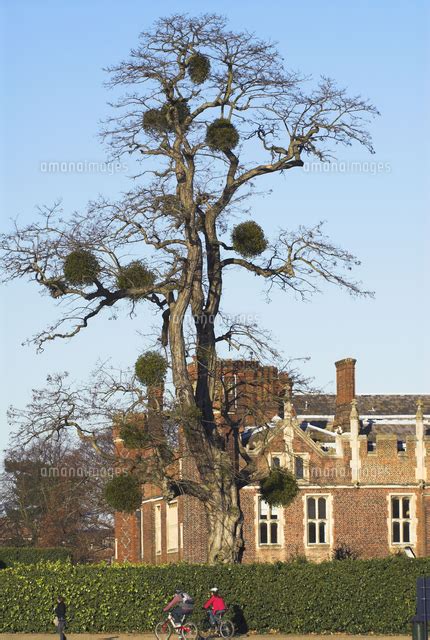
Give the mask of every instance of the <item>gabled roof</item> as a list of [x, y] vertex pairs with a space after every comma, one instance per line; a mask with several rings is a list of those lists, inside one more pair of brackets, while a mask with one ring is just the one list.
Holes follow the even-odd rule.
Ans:
[[[423, 408], [424, 414], [430, 415], [430, 395], [406, 395], [394, 394], [374, 395], [357, 395], [357, 406], [360, 416], [383, 416], [415, 416], [417, 409], [417, 402], [421, 399], [423, 403]], [[331, 417], [335, 415], [336, 396], [333, 394], [305, 394], [293, 396], [293, 405], [298, 416], [322, 416]]]

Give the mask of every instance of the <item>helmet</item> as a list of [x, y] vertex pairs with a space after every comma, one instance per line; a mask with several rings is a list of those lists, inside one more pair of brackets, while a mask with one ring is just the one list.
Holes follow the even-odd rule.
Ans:
[[182, 589], [180, 588], [176, 588], [175, 590], [175, 594], [180, 594], [182, 593]]
[[214, 587], [210, 589], [210, 593], [211, 592], [215, 593], [218, 592], [218, 588], [216, 587]]

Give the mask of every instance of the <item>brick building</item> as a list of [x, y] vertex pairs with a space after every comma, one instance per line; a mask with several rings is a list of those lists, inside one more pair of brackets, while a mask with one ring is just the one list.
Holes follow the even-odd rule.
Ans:
[[[261, 421], [253, 424], [250, 415], [242, 420], [241, 440], [250, 456], [257, 455], [257, 464], [266, 467], [285, 467], [295, 473], [300, 489], [299, 494], [288, 507], [271, 508], [260, 498], [258, 485], [245, 487], [241, 492], [241, 505], [244, 516], [244, 562], [287, 560], [299, 556], [318, 561], [332, 557], [334, 548], [343, 542], [363, 558], [386, 556], [408, 547], [418, 556], [430, 555], [430, 434], [430, 396], [398, 395], [355, 395], [355, 359], [347, 358], [336, 363], [337, 386], [336, 395], [320, 394], [291, 395], [287, 380], [278, 375], [275, 367], [260, 367], [254, 363], [241, 361], [224, 361], [220, 378], [232, 418], [249, 413], [250, 403], [260, 408]], [[156, 486], [145, 486], [141, 509], [131, 515], [115, 514], [115, 549], [117, 561], [160, 563], [183, 561], [203, 563], [206, 559], [206, 522], [202, 505], [194, 498], [183, 495], [168, 503], [164, 500]], [[280, 387], [287, 391], [282, 404], [277, 401]], [[242, 383], [246, 392], [242, 395], [235, 393]], [[121, 440], [116, 438], [117, 449], [122, 450]], [[261, 451], [262, 438], [264, 454], [255, 452]]]

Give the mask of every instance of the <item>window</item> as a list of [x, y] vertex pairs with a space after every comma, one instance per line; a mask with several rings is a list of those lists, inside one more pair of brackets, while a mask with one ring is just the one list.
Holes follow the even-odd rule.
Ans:
[[228, 413], [234, 413], [238, 406], [238, 383], [236, 374], [231, 374], [223, 376], [224, 396]]
[[275, 455], [272, 455], [271, 458], [271, 465], [273, 469], [281, 468], [282, 464], [281, 459], [281, 455], [279, 454]]
[[305, 453], [297, 454], [292, 452], [284, 453], [273, 452], [270, 456], [270, 464], [272, 469], [286, 468], [294, 475], [297, 480], [303, 480], [308, 478], [309, 472], [308, 473], [309, 465], [308, 458], [309, 454]]
[[161, 554], [162, 547], [161, 528], [161, 505], [157, 504], [155, 507], [155, 548], [156, 554]]
[[297, 480], [301, 480], [304, 479], [304, 461], [302, 457], [295, 455], [294, 458], [294, 474]]
[[412, 530], [411, 503], [412, 499], [411, 496], [391, 496], [391, 535], [393, 544], [410, 544], [412, 541]]
[[258, 516], [259, 538], [259, 545], [274, 544], [280, 544], [279, 526], [280, 508], [271, 506], [261, 498], [258, 500]]
[[169, 552], [178, 551], [178, 506], [177, 502], [167, 504], [167, 551]]
[[308, 496], [306, 499], [306, 515], [307, 537], [307, 545], [322, 544], [328, 544], [329, 540], [328, 535], [328, 501], [327, 497], [317, 496]]
[[144, 556], [143, 545], [143, 515], [142, 508], [141, 508], [136, 511], [137, 529], [139, 532], [139, 556], [142, 560]]

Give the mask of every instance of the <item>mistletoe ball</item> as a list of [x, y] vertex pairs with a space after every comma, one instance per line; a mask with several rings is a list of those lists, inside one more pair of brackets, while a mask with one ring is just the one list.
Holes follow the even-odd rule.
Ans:
[[270, 506], [288, 506], [294, 499], [299, 492], [299, 488], [296, 479], [291, 473], [286, 470], [280, 469], [272, 469], [268, 476], [260, 481], [260, 490], [263, 498]]
[[137, 510], [141, 505], [142, 497], [139, 480], [133, 476], [125, 473], [116, 476], [109, 480], [105, 488], [105, 498], [107, 502], [115, 511], [131, 513]]
[[135, 374], [139, 381], [145, 386], [155, 386], [163, 383], [167, 372], [168, 364], [166, 359], [159, 353], [155, 351], [148, 351], [140, 356], [135, 363]]
[[77, 285], [90, 284], [98, 277], [100, 270], [100, 266], [95, 256], [90, 251], [82, 249], [79, 249], [71, 252], [65, 259], [63, 267], [64, 278], [72, 285]]
[[[149, 270], [143, 262], [137, 260], [132, 262], [128, 265], [121, 268], [117, 277], [117, 284], [120, 289], [145, 289], [152, 286], [155, 281], [155, 276], [153, 272]], [[134, 297], [138, 297], [146, 294], [135, 294]]]
[[160, 133], [164, 132], [168, 129], [168, 125], [165, 113], [160, 109], [153, 108], [146, 111], [143, 116], [143, 120], [142, 125], [144, 130], [148, 133]]
[[235, 250], [244, 257], [255, 257], [263, 253], [267, 246], [267, 239], [266, 239], [262, 228], [254, 221], [250, 220], [239, 224], [233, 229], [232, 236], [232, 243]]
[[188, 65], [188, 73], [190, 78], [194, 84], [201, 84], [205, 82], [209, 76], [210, 70], [210, 62], [208, 57], [200, 53], [196, 53], [191, 56]]
[[181, 126], [190, 113], [189, 108], [185, 100], [180, 99], [164, 104], [160, 109], [153, 108], [146, 111], [143, 115], [142, 125], [144, 130], [148, 133], [156, 134], [160, 134], [173, 131], [175, 127], [175, 121], [176, 117]]
[[219, 118], [208, 126], [206, 134], [206, 142], [212, 149], [220, 151], [230, 151], [237, 146], [239, 139], [239, 135], [235, 126], [227, 119], [223, 118]]
[[149, 435], [148, 434], [141, 425], [136, 424], [128, 422], [123, 424], [120, 428], [119, 435], [123, 442], [124, 447], [128, 449], [141, 449], [148, 445], [150, 441]]

